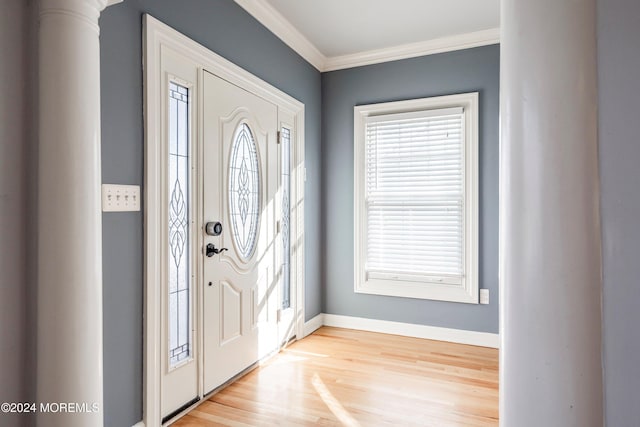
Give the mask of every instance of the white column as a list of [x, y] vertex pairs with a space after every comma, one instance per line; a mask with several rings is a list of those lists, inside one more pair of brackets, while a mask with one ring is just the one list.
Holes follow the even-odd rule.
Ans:
[[[103, 426], [102, 252], [101, 223], [100, 96], [99, 34], [98, 17], [107, 0], [41, 0], [39, 38], [39, 88], [38, 241], [37, 400], [42, 403], [72, 403], [89, 405], [84, 412], [37, 413], [37, 425], [57, 427]], [[99, 412], [93, 412], [93, 404], [98, 404]]]
[[502, 426], [535, 427], [543, 426], [584, 427], [603, 426], [601, 346], [601, 275], [598, 183], [595, 0], [573, 1], [541, 0], [502, 0], [501, 77], [501, 331], [500, 421]]

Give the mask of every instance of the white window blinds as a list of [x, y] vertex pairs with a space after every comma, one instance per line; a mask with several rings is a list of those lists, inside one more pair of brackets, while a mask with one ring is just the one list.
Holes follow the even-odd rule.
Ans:
[[365, 271], [368, 278], [390, 279], [408, 281], [460, 284], [464, 277], [465, 254], [464, 225], [465, 182], [464, 109], [451, 108], [367, 117], [365, 123], [365, 165], [366, 255]]

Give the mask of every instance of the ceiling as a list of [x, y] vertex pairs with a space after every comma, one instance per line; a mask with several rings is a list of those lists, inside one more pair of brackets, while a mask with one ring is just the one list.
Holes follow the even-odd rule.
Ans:
[[499, 16], [500, 0], [235, 0], [244, 8], [291, 47], [322, 71], [385, 61], [475, 46], [497, 43], [499, 39]]

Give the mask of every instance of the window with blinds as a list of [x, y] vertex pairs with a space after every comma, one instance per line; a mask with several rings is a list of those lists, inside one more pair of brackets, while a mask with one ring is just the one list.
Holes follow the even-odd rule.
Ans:
[[[476, 251], [474, 218], [477, 183], [477, 148], [477, 127], [474, 122], [476, 93], [468, 100], [443, 97], [356, 107], [356, 249], [356, 291], [392, 295], [477, 303], [477, 280], [474, 280]], [[422, 100], [423, 106], [414, 106]]]
[[366, 175], [367, 251], [366, 271], [370, 275], [400, 279], [460, 283], [464, 273], [464, 214], [464, 121], [462, 108], [447, 109], [369, 117], [366, 122], [366, 148], [365, 171]]

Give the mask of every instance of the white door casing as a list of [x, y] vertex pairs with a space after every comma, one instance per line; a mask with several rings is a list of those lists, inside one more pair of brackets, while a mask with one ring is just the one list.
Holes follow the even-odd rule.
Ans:
[[[205, 317], [204, 310], [209, 281], [204, 274], [213, 273], [205, 268], [206, 262], [216, 262], [235, 274], [240, 272], [232, 261], [233, 243], [219, 241], [204, 235], [204, 223], [215, 218], [205, 218], [203, 180], [199, 178], [213, 162], [205, 158], [204, 130], [205, 126], [204, 100], [205, 78], [222, 79], [237, 89], [275, 109], [273, 124], [264, 125], [247, 111], [245, 119], [260, 138], [271, 139], [275, 148], [269, 159], [275, 165], [269, 186], [261, 201], [271, 217], [259, 228], [271, 227], [257, 238], [272, 242], [269, 250], [262, 249], [271, 259], [270, 268], [262, 275], [273, 283], [264, 288], [271, 290], [266, 311], [255, 311], [263, 316], [264, 342], [274, 342], [256, 346], [256, 360], [271, 349], [294, 336], [302, 337], [304, 319], [304, 105], [287, 95], [148, 15], [144, 15], [145, 124], [144, 229], [145, 234], [144, 389], [144, 425], [161, 425], [163, 416], [191, 401], [188, 396], [202, 399], [208, 391], [205, 382]], [[191, 148], [191, 184], [190, 248], [193, 258], [191, 264], [192, 356], [172, 367], [168, 365], [166, 312], [167, 308], [168, 217], [167, 146], [167, 89], [169, 80], [189, 89]], [[275, 131], [287, 126], [291, 140], [290, 181], [291, 307], [281, 311], [282, 216], [281, 153], [275, 142]], [[230, 250], [216, 259], [204, 257], [205, 245], [214, 241], [217, 248], [226, 247]], [[233, 286], [240, 290], [240, 282], [218, 271], [217, 281], [225, 281], [224, 289], [228, 296]], [[230, 233], [229, 221], [227, 217], [222, 221], [225, 233]], [[223, 184], [219, 194], [225, 194], [229, 189]], [[210, 385], [220, 381], [223, 377], [211, 380]], [[213, 362], [227, 366], [217, 358]], [[228, 368], [227, 375], [237, 369]], [[257, 276], [259, 268], [251, 273]]]
[[276, 199], [278, 179], [277, 106], [206, 71], [203, 78], [204, 89], [204, 213], [205, 221], [218, 221], [223, 224], [220, 236], [205, 236], [205, 242], [225, 251], [204, 259], [204, 393], [213, 390], [277, 348], [277, 279], [275, 271], [276, 245]]

